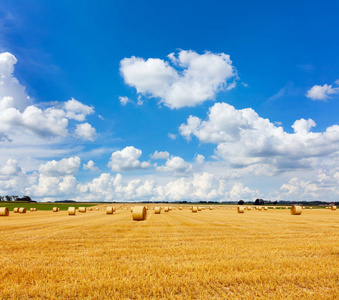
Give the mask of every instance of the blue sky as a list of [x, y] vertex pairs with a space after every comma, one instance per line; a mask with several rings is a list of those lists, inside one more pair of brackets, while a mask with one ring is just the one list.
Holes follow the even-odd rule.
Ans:
[[167, 200], [210, 200], [221, 201], [258, 198], [296, 200], [338, 200], [339, 162], [339, 114], [338, 28], [337, 16], [339, 4], [335, 1], [54, 1], [4, 1], [0, 7], [0, 144], [0, 195], [27, 195], [40, 201], [66, 199], [106, 201]]

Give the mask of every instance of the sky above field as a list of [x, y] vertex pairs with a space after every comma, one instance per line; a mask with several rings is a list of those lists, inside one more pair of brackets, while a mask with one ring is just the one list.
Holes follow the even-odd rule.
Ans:
[[273, 200], [339, 200], [339, 42], [338, 1], [150, 1], [42, 1], [4, 0], [0, 7], [0, 195], [27, 195], [38, 201], [70, 199], [86, 201], [184, 201], [234, 201], [261, 198]]

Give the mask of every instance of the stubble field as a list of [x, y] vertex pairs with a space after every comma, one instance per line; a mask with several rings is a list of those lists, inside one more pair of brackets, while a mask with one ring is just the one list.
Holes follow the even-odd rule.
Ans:
[[321, 210], [305, 210], [300, 216], [292, 216], [288, 210], [248, 211], [239, 215], [234, 208], [219, 206], [212, 210], [203, 210], [194, 214], [187, 208], [156, 214], [150, 209], [145, 221], [132, 221], [130, 209], [121, 209], [119, 204], [114, 215], [106, 215], [104, 206], [100, 204], [99, 209], [69, 217], [66, 211], [54, 212], [50, 211], [28, 212], [24, 214], [14, 214], [12, 210], [9, 217], [0, 217], [0, 299], [339, 299], [339, 211]]

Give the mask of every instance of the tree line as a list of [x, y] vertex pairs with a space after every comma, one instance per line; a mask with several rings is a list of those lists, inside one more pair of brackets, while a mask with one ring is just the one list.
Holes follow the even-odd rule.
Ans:
[[8, 201], [6, 202], [13, 201], [19, 201], [34, 202], [29, 196], [25, 195], [22, 197], [20, 197], [16, 195], [6, 195], [4, 196], [0, 196], [0, 201]]

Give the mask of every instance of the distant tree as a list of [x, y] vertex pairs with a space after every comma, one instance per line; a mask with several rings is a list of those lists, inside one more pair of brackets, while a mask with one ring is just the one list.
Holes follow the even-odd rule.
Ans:
[[275, 201], [274, 200], [273, 205], [277, 205], [277, 201]]
[[256, 205], [264, 205], [265, 203], [263, 199], [256, 199], [254, 203]]
[[244, 200], [240, 200], [238, 203], [238, 205], [244, 205]]
[[11, 197], [7, 195], [5, 196], [6, 200], [7, 201], [11, 201]]
[[12, 195], [11, 198], [12, 196], [12, 201], [16, 201], [18, 197], [17, 195]]
[[25, 195], [24, 196], [20, 198], [19, 196], [16, 200], [17, 201], [23, 201], [32, 202], [32, 200], [29, 196]]
[[4, 201], [4, 196], [0, 196], [0, 201]]

